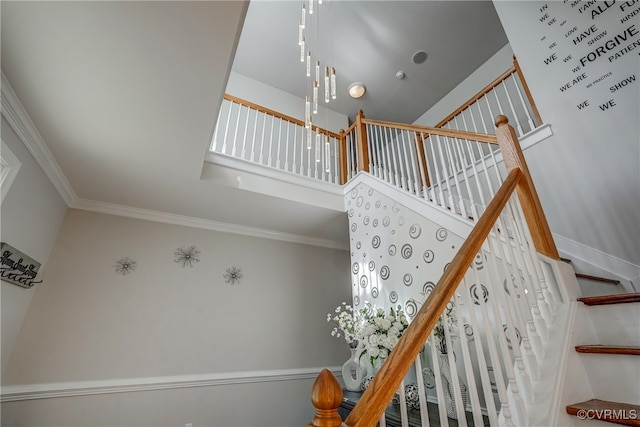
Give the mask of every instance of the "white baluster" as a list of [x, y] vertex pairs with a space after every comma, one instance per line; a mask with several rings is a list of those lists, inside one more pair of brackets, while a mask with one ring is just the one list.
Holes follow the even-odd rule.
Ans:
[[522, 105], [526, 115], [528, 124], [529, 124], [531, 130], [535, 129], [536, 125], [532, 119], [529, 109], [529, 103], [525, 101], [521, 91], [518, 79], [515, 77], [517, 73], [511, 75], [521, 104]]
[[400, 167], [401, 180], [406, 183], [405, 190], [409, 192], [412, 190], [412, 183], [410, 179], [409, 167], [408, 163], [408, 159], [405, 146], [402, 137], [404, 132], [400, 129], [398, 134], [396, 132], [396, 140], [395, 138], [397, 148]]
[[[526, 370], [520, 349], [516, 343], [512, 343], [511, 349], [513, 354], [509, 351], [506, 334], [504, 330], [505, 323], [509, 331], [514, 331], [512, 340], [516, 341], [517, 337], [513, 328], [514, 324], [511, 313], [504, 304], [503, 293], [496, 291], [493, 298], [489, 298], [488, 303], [492, 309], [493, 315], [496, 320], [499, 339], [498, 340], [503, 362], [503, 366], [506, 370], [510, 391], [516, 400], [518, 411], [517, 416], [520, 424], [525, 425], [523, 417], [525, 413], [522, 401], [531, 404], [533, 401], [533, 387], [531, 378]], [[506, 307], [503, 313], [504, 318], [500, 318], [500, 306]], [[497, 239], [499, 234], [494, 226], [494, 235]], [[515, 360], [515, 370], [511, 360]], [[498, 281], [493, 282], [499, 285], [502, 282]]]
[[419, 407], [421, 418], [421, 423], [422, 427], [429, 427], [430, 425], [428, 410], [428, 405], [426, 392], [425, 388], [424, 381], [422, 366], [420, 352], [415, 360], [414, 366], [415, 368], [418, 391], [419, 401]]
[[242, 112], [242, 106], [243, 105], [239, 104], [238, 112], [236, 122], [231, 153], [231, 154], [234, 158], [236, 156], [237, 140], [238, 136], [239, 124]]
[[[446, 204], [444, 196], [442, 189], [442, 180], [440, 176], [440, 167], [438, 164], [438, 159], [435, 154], [435, 150], [434, 145], [435, 145], [433, 135], [429, 135], [428, 140], [432, 155], [431, 157], [433, 161], [434, 165], [434, 169], [436, 177], [436, 183], [440, 198], [438, 205], [446, 208]], [[432, 182], [432, 186], [434, 185]]]
[[[472, 331], [479, 371], [485, 403], [490, 426], [498, 425], [498, 421], [495, 402], [490, 377], [489, 379], [488, 370], [482, 338], [480, 334], [480, 323], [477, 319], [474, 305], [472, 304], [470, 296], [471, 289], [466, 278], [471, 274], [467, 274], [463, 279], [461, 286], [461, 291], [466, 306], [468, 307], [470, 319], [469, 320]], [[489, 323], [485, 327], [485, 333], [490, 332]], [[465, 331], [465, 337], [467, 336]]]
[[[507, 355], [502, 362], [498, 352], [498, 346], [495, 341], [492, 331], [503, 329], [499, 323], [499, 316], [494, 315], [495, 326], [491, 326], [491, 321], [487, 309], [489, 302], [483, 301], [482, 295], [479, 293], [478, 303], [481, 310], [484, 325], [485, 325], [487, 345], [492, 363], [495, 380], [502, 412], [505, 419], [505, 424], [511, 426], [517, 425], [521, 426], [525, 424], [522, 420], [525, 406], [519, 393], [518, 385], [515, 380], [513, 369], [506, 350], [506, 346], [502, 333], [499, 340], [501, 344], [502, 355]], [[507, 391], [506, 382], [503, 376], [502, 367], [503, 364], [506, 371], [510, 390], [513, 397], [513, 407], [507, 396]], [[480, 286], [481, 282], [476, 265], [472, 264], [476, 286]], [[482, 293], [481, 289], [476, 291]]]
[[540, 273], [541, 269], [540, 264], [530, 232], [523, 214], [519, 200], [517, 200], [515, 212], [512, 212], [514, 229], [519, 230], [526, 244], [521, 246], [527, 254], [527, 258], [529, 262], [527, 265], [531, 267], [528, 272], [533, 276], [532, 285], [532, 290], [534, 297], [533, 308], [534, 322], [540, 333], [542, 340], [548, 341], [549, 337], [549, 329], [553, 321], [554, 303], [554, 297], [551, 293], [546, 285], [546, 281], [541, 279]]
[[[516, 127], [518, 131], [518, 137], [520, 137], [524, 134], [519, 118], [513, 105], [513, 103], [506, 84], [506, 80], [501, 83], [505, 91], [506, 96], [516, 124]], [[495, 90], [497, 91], [497, 87]]]
[[404, 188], [403, 183], [398, 174], [399, 167], [398, 166], [397, 155], [395, 145], [393, 142], [393, 136], [391, 132], [391, 129], [387, 127], [386, 129], [389, 135], [387, 141], [387, 146], [390, 152], [393, 163], [394, 174], [395, 178], [395, 184], [397, 187]]
[[260, 147], [259, 164], [263, 164], [264, 141], [266, 127], [267, 115], [263, 113], [263, 124], [261, 140]]
[[[477, 385], [475, 380], [474, 369], [469, 348], [469, 343], [464, 329], [464, 325], [462, 321], [463, 317], [461, 307], [462, 302], [457, 294], [466, 290], [463, 286], [459, 286], [458, 290], [453, 294], [453, 301], [458, 320], [457, 325], [458, 329], [457, 333], [460, 338], [460, 345], [462, 353], [463, 363], [467, 386], [467, 393], [475, 426], [484, 425], [478, 393]], [[469, 309], [473, 309], [471, 306]]]
[[[495, 249], [490, 239], [488, 243], [490, 249], [489, 256], [492, 261], [493, 268], [488, 269], [489, 274], [492, 278], [492, 283], [496, 283], [495, 293], [503, 307], [506, 327], [505, 334], [509, 333], [512, 341], [511, 345], [521, 381], [523, 396], [527, 403], [533, 403], [532, 386], [532, 378], [539, 378], [539, 370], [536, 357], [532, 352], [527, 325], [528, 317], [526, 313], [530, 313], [528, 305], [523, 310], [522, 305], [527, 304], [525, 290], [525, 284], [521, 283], [521, 292], [516, 289], [513, 282], [513, 277], [517, 277], [521, 274], [516, 261], [516, 256], [511, 247], [511, 243], [508, 239], [504, 243], [499, 239], [497, 243], [502, 263], [502, 271], [498, 268]], [[524, 359], [518, 340], [518, 331], [525, 351]], [[499, 228], [504, 230], [504, 223], [499, 218]], [[503, 276], [506, 289], [502, 290], [499, 285], [503, 283]], [[512, 298], [510, 302], [506, 297], [506, 290]], [[511, 266], [507, 262], [507, 255], [511, 261]], [[512, 309], [515, 313], [515, 322], [512, 315]], [[504, 249], [505, 245], [508, 249], [508, 255]], [[525, 363], [527, 368], [525, 373]]]
[[[443, 321], [445, 325], [443, 329], [448, 350], [447, 355], [450, 371], [450, 376], [453, 387], [453, 399], [455, 403], [456, 411], [458, 419], [458, 425], [461, 427], [466, 427], [467, 423], [465, 409], [466, 409], [462, 399], [462, 395], [456, 361], [453, 350], [454, 350], [453, 342], [449, 328], [448, 322], [446, 319], [447, 315], [445, 314]], [[457, 315], [457, 306], [452, 308], [456, 314], [456, 318], [462, 318]]]
[[232, 102], [229, 108], [229, 112], [228, 112], [225, 130], [223, 144], [221, 153], [226, 154], [227, 138], [230, 121], [232, 110], [234, 103]]
[[409, 427], [408, 421], [408, 417], [406, 401], [405, 388], [405, 383], [403, 379], [398, 390], [400, 406], [400, 411], [401, 427]]
[[449, 176], [450, 174], [447, 167], [447, 162], [445, 162], [444, 153], [445, 151], [444, 144], [441, 140], [440, 135], [436, 135], [436, 139], [438, 142], [438, 146], [442, 168], [443, 168], [444, 180], [448, 194], [448, 200], [449, 206], [444, 206], [450, 208], [452, 212], [457, 213], [455, 209], [455, 204], [453, 198], [453, 194], [450, 182]]
[[[296, 163], [297, 143], [297, 130], [300, 126], [294, 124], [293, 131], [294, 129], [293, 140], [292, 163], [292, 172], [294, 173], [298, 173]], [[303, 134], [304, 132], [304, 127], [303, 129]]]
[[[282, 138], [282, 119], [278, 119], [278, 138], [276, 156], [276, 163], [275, 167], [279, 169], [280, 167], [281, 144]], [[269, 166], [271, 166], [271, 157], [269, 160]], [[271, 154], [271, 149], [270, 151], [270, 156]]]
[[432, 330], [429, 338], [433, 368], [436, 386], [436, 391], [440, 423], [440, 427], [447, 427], [449, 426], [447, 413], [445, 403], [444, 391], [442, 381], [440, 368], [435, 343], [435, 337]]
[[379, 135], [378, 139], [381, 145], [382, 157], [383, 163], [384, 175], [383, 179], [387, 182], [392, 184], [392, 177], [390, 171], [390, 163], [388, 149], [388, 144], [385, 144], [384, 137], [380, 126], [376, 126], [378, 135]]
[[244, 134], [240, 158], [243, 159], [245, 158], [245, 152], [248, 129], [249, 118], [251, 110], [248, 106], [247, 109], [247, 115], [245, 123], [244, 132]]
[[254, 127], [252, 136], [251, 141], [251, 148], [250, 161], [254, 162], [255, 148], [255, 143], [257, 139], [257, 127], [258, 119], [259, 115], [257, 110], [255, 111], [254, 120]]
[[290, 124], [291, 124], [288, 120], [287, 123], [286, 134], [285, 155], [284, 171], [289, 171], [288, 166], [289, 149], [290, 149], [289, 145], [290, 133]]
[[[418, 186], [416, 173], [413, 161], [415, 157], [412, 152], [411, 145], [407, 143], [406, 139], [406, 135], [408, 131], [401, 130], [401, 137], [403, 150], [407, 167], [407, 174], [408, 186], [407, 190], [414, 193], [415, 195], [419, 195], [419, 190]], [[409, 154], [407, 154], [407, 149], [409, 150]]]
[[367, 140], [368, 147], [369, 151], [369, 173], [377, 177], [377, 166], [375, 158], [375, 147], [376, 143], [371, 131], [371, 124], [365, 124], [365, 129]]
[[[509, 223], [504, 225], [505, 228], [510, 226], [517, 238], [517, 247], [521, 250], [516, 250], [511, 246], [509, 246], [510, 251], [515, 252], [511, 259], [515, 256], [523, 271], [524, 277], [516, 277], [517, 281], [525, 278], [532, 293], [531, 297], [523, 301], [523, 304], [530, 301], [531, 307], [525, 306], [523, 309], [527, 315], [527, 328], [531, 333], [531, 347], [539, 362], [544, 358], [544, 348], [542, 344], [543, 340], [547, 341], [549, 338], [549, 325], [541, 315], [540, 305], [547, 305], [540, 287], [534, 263], [539, 261], [532, 259], [529, 255], [533, 246], [532, 240], [530, 240], [527, 226], [519, 212], [517, 200], [513, 200], [516, 205], [514, 210], [513, 203], [509, 203]], [[520, 285], [525, 288], [525, 282]]]

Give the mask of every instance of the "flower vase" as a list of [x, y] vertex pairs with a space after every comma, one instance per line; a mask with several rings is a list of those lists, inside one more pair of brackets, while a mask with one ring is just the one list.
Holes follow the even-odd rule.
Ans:
[[386, 358], [382, 358], [378, 357], [372, 361], [366, 354], [365, 357], [367, 357], [366, 371], [367, 375], [373, 377], [377, 374], [384, 363]]
[[350, 391], [360, 391], [360, 387], [363, 379], [363, 367], [361, 366], [357, 352], [357, 341], [353, 341], [355, 342], [349, 343], [351, 354], [350, 358], [344, 364], [342, 368], [342, 376], [346, 389]]
[[[454, 387], [451, 376], [451, 370], [447, 353], [439, 353], [441, 376], [443, 385], [445, 406], [448, 418], [454, 419], [458, 419], [454, 393]], [[463, 408], [466, 408], [468, 398], [467, 387], [462, 380], [458, 378], [459, 385], [461, 393]]]

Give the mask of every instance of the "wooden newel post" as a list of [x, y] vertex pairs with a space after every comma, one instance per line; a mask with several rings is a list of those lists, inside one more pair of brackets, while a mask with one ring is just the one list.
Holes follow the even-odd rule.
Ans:
[[346, 137], [344, 129], [340, 129], [339, 150], [340, 172], [340, 184], [343, 185], [347, 182], [348, 175], [347, 152], [346, 141]]
[[359, 171], [364, 171], [369, 172], [369, 159], [368, 144], [367, 137], [366, 126], [363, 120], [365, 117], [361, 109], [360, 111], [359, 109], [356, 119], [357, 150], [358, 152], [358, 167]]
[[316, 409], [316, 413], [312, 422], [305, 427], [339, 427], [343, 425], [342, 420], [338, 412], [338, 408], [342, 402], [343, 394], [340, 385], [333, 374], [327, 369], [323, 369], [316, 379], [313, 385], [311, 400], [313, 405]]
[[525, 218], [529, 227], [536, 250], [540, 253], [554, 259], [559, 259], [559, 255], [532, 179], [516, 134], [513, 128], [508, 123], [508, 118], [503, 115], [499, 115], [496, 119], [496, 136], [508, 171], [515, 169], [519, 169], [523, 172], [524, 180], [517, 186], [517, 191]]

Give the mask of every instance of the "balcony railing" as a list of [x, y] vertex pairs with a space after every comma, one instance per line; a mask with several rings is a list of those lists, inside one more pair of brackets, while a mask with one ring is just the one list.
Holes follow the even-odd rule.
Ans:
[[[365, 170], [415, 194], [421, 194], [444, 205], [443, 199], [449, 199], [448, 205], [461, 204], [462, 193], [460, 185], [453, 182], [454, 178], [464, 178], [463, 170], [479, 169], [481, 164], [490, 160], [496, 147], [478, 145], [478, 141], [459, 142], [440, 134], [429, 134], [410, 130], [418, 127], [367, 120], [361, 115], [346, 131], [334, 132], [314, 126], [310, 129], [300, 120], [230, 95], [225, 95], [220, 111], [210, 151], [286, 172], [334, 184], [344, 184], [360, 170]], [[437, 124], [435, 128], [488, 134], [496, 130], [492, 119], [499, 114], [509, 115], [519, 137], [540, 126], [542, 122], [515, 57], [514, 65], [459, 108]], [[475, 208], [468, 206], [462, 210], [472, 212]], [[357, 147], [358, 141], [363, 141], [362, 146]]]

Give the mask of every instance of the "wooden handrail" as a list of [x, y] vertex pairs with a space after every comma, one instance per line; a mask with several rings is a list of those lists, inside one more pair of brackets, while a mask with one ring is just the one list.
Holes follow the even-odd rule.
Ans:
[[535, 121], [535, 125], [539, 127], [542, 123], [542, 120], [536, 105], [530, 91], [518, 62], [514, 54], [513, 59], [513, 65], [506, 71], [472, 97], [453, 112], [435, 125], [436, 128], [440, 128], [480, 99], [513, 74], [517, 74], [519, 78], [527, 98], [531, 106]]
[[[255, 110], [295, 124], [305, 128], [306, 123], [303, 121], [257, 104], [245, 100], [225, 93], [224, 99], [250, 108]], [[340, 134], [321, 128], [315, 125], [312, 125], [312, 130], [317, 131], [321, 133], [340, 140]]]
[[438, 135], [448, 137], [472, 140], [493, 144], [497, 144], [497, 140], [495, 135], [486, 134], [448, 129], [437, 128], [418, 125], [413, 125], [377, 120], [363, 119], [363, 123], [385, 127], [389, 127], [397, 129], [412, 131], [420, 133]]
[[346, 420], [348, 427], [370, 427], [375, 426], [415, 359], [422, 349], [431, 332], [447, 305], [476, 255], [479, 251], [509, 199], [518, 185], [525, 179], [522, 171], [516, 168], [510, 171], [506, 179], [471, 232], [427, 299], [387, 359]]

